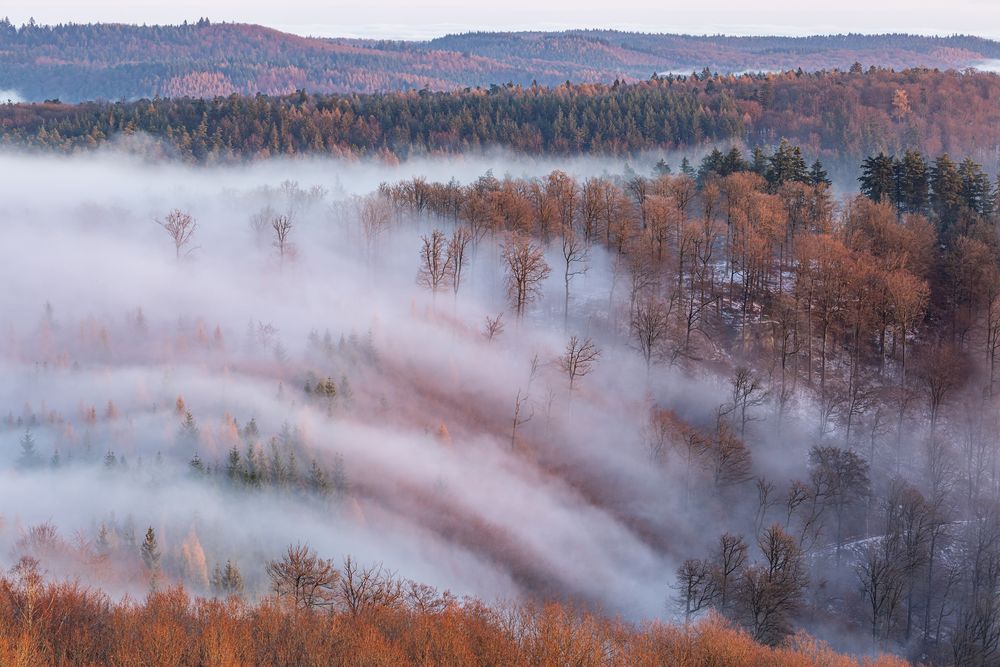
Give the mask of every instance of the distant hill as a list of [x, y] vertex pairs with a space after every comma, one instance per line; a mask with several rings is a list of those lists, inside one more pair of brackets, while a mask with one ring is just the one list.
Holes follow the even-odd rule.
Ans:
[[422, 88], [445, 90], [502, 83], [554, 85], [563, 82], [606, 82], [649, 78], [654, 72], [688, 73], [706, 68], [723, 73], [744, 71], [846, 69], [856, 62], [883, 67], [962, 68], [1000, 58], [999, 42], [964, 35], [941, 38], [904, 35], [845, 35], [793, 38], [666, 35], [600, 31], [469, 33], [420, 42], [306, 38], [255, 25], [201, 22], [177, 26], [146, 26], [103, 24], [42, 26], [34, 24], [18, 27], [0, 20], [0, 91], [11, 91], [29, 102], [56, 98], [66, 101], [174, 96], [209, 97], [232, 94], [289, 94], [300, 88], [315, 92], [370, 92]]

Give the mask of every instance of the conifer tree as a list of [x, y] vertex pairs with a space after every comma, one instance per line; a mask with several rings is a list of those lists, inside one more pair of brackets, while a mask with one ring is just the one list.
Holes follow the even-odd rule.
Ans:
[[146, 532], [144, 540], [140, 548], [140, 553], [143, 561], [147, 569], [156, 572], [160, 566], [161, 555], [154, 529], [150, 526]]

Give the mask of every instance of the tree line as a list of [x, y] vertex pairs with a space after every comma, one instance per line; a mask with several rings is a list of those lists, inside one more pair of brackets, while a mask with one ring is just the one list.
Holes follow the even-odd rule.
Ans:
[[828, 163], [845, 159], [852, 162], [880, 152], [903, 155], [907, 149], [933, 155], [944, 153], [969, 156], [993, 171], [999, 164], [996, 156], [1000, 75], [917, 69], [900, 71], [858, 70], [723, 76], [707, 71], [689, 76], [666, 75], [635, 83], [539, 85], [504, 84], [444, 92], [421, 90], [366, 95], [294, 94], [276, 97], [221, 95], [211, 98], [159, 98], [112, 103], [0, 105], [0, 136], [4, 143], [69, 151], [97, 146], [118, 137], [141, 133], [157, 138], [160, 143], [133, 147], [157, 155], [175, 155], [194, 162], [215, 162], [298, 154], [409, 156], [415, 154], [467, 151], [499, 146], [526, 153], [625, 153], [667, 149], [690, 150], [715, 143], [776, 146], [783, 136]]

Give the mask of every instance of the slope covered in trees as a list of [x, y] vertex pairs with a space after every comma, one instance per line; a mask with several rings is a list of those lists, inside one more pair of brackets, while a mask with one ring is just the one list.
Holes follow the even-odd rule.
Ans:
[[[190, 601], [178, 591], [136, 607], [62, 588], [136, 623], [167, 606], [164, 633], [180, 624], [198, 638], [204, 614], [234, 612], [220, 623], [290, 622], [288, 605], [332, 611], [295, 617], [305, 629], [356, 621], [365, 608], [390, 626], [364, 626], [372, 642], [393, 644], [410, 624], [481, 609], [411, 583], [411, 579], [481, 599], [514, 598], [528, 606], [501, 615], [533, 638], [566, 624], [607, 647], [606, 627], [629, 638], [622, 655], [658, 633], [698, 641], [680, 626], [714, 614], [748, 633], [725, 640], [766, 661], [778, 656], [748, 641], [784, 647], [801, 629], [854, 651], [890, 651], [937, 664], [988, 665], [1000, 649], [1000, 530], [996, 447], [1000, 326], [1000, 254], [997, 189], [976, 162], [914, 153], [865, 159], [858, 194], [834, 199], [822, 163], [785, 141], [772, 152], [713, 151], [680, 173], [640, 173], [604, 159], [588, 172], [474, 177], [467, 163], [443, 164], [458, 179], [350, 179], [362, 163], [283, 162], [279, 171], [309, 180], [273, 185], [273, 164], [203, 168], [143, 164], [108, 155], [6, 157], [9, 218], [0, 272], [7, 280], [44, 276], [2, 296], [10, 316], [0, 353], [3, 441], [0, 542], [18, 577], [31, 577], [33, 559], [54, 578], [133, 595], [181, 584], [198, 596], [269, 598], [258, 606]], [[559, 611], [538, 627], [530, 610], [552, 600], [593, 613], [591, 621]], [[630, 621], [670, 619], [679, 626], [641, 628], [595, 620], [617, 614]], [[27, 629], [24, 649], [55, 651]]]
[[142, 132], [161, 141], [141, 149], [204, 162], [294, 154], [350, 155], [452, 153], [496, 147], [532, 154], [622, 154], [653, 149], [673, 149], [699, 153], [712, 143], [776, 146], [784, 136], [834, 167], [846, 159], [851, 180], [860, 159], [882, 152], [901, 155], [907, 150], [968, 156], [992, 171], [1000, 164], [1000, 75], [915, 69], [898, 72], [882, 70], [761, 75], [666, 77], [634, 84], [497, 87], [449, 93], [416, 92], [370, 95], [313, 95], [302, 92], [285, 97], [220, 97], [212, 99], [161, 99], [124, 103], [0, 105], [0, 136], [4, 143], [72, 151]]
[[369, 40], [304, 38], [253, 25], [200, 22], [179, 26], [141, 26], [110, 24], [40, 26], [33, 23], [19, 28], [0, 21], [0, 90], [12, 90], [27, 100], [62, 99], [68, 101], [190, 95], [204, 97], [231, 94], [287, 94], [303, 88], [313, 92], [371, 92], [426, 88], [441, 90], [505, 83], [555, 85], [567, 81], [610, 83], [613, 79], [643, 80], [655, 72], [689, 72], [707, 69], [723, 72], [840, 69], [845, 71], [857, 62], [901, 69], [911, 67], [964, 68], [1000, 57], [1000, 45], [989, 40], [965, 36], [938, 38], [903, 35], [844, 35], [800, 38], [661, 35], [599, 31], [575, 31], [555, 33], [476, 33], [452, 35], [425, 42], [393, 42]]

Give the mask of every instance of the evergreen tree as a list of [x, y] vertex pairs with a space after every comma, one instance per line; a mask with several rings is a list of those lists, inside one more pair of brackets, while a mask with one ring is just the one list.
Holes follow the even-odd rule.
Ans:
[[196, 451], [189, 463], [189, 471], [192, 476], [198, 477], [202, 476], [207, 472], [204, 463]]
[[159, 569], [161, 556], [154, 529], [149, 527], [146, 533], [145, 538], [140, 548], [140, 553], [145, 566], [152, 571], [156, 571]]
[[786, 182], [794, 182], [809, 183], [809, 174], [804, 160], [798, 146], [794, 146], [783, 138], [776, 152], [769, 158], [766, 178], [772, 189], [776, 188]]
[[973, 211], [984, 216], [988, 216], [992, 213], [993, 201], [993, 194], [990, 179], [979, 164], [975, 163], [971, 158], [965, 158], [959, 166], [958, 171], [962, 181], [961, 196], [964, 205]]
[[897, 207], [901, 212], [923, 214], [927, 212], [929, 197], [928, 166], [922, 155], [918, 151], [908, 150], [900, 161], [895, 162], [896, 192]]
[[225, 565], [222, 569], [216, 564], [211, 579], [211, 586], [214, 593], [219, 596], [224, 596], [241, 595], [244, 587], [242, 576], [238, 567], [231, 560], [227, 560]]
[[244, 481], [245, 471], [239, 450], [235, 445], [228, 452], [226, 468], [226, 476], [231, 485]]
[[110, 548], [110, 532], [106, 524], [102, 522], [99, 528], [96, 541], [96, 546], [101, 553], [106, 553]]
[[931, 170], [930, 179], [931, 195], [930, 199], [933, 210], [937, 217], [939, 232], [948, 232], [958, 219], [958, 214], [963, 202], [962, 193], [963, 185], [962, 178], [955, 164], [946, 153], [936, 159]]
[[861, 193], [876, 202], [887, 201], [893, 204], [896, 200], [895, 171], [893, 158], [882, 153], [875, 156], [868, 156], [862, 163], [862, 173], [859, 179]]
[[18, 459], [18, 466], [22, 468], [33, 468], [38, 466], [42, 460], [37, 450], [34, 437], [30, 429], [26, 429], [24, 434], [19, 441], [20, 451]]
[[309, 472], [309, 478], [308, 482], [310, 490], [315, 493], [321, 495], [325, 495], [329, 493], [329, 483], [325, 471], [321, 468], [316, 460], [313, 460]]
[[809, 181], [813, 186], [824, 185], [829, 187], [832, 183], [820, 160], [818, 158], [812, 165], [809, 172]]
[[197, 445], [199, 438], [199, 430], [191, 411], [185, 411], [184, 420], [179, 428], [177, 438], [178, 444], [185, 446], [192, 446]]
[[760, 176], [766, 178], [768, 169], [768, 157], [764, 150], [759, 146], [755, 146], [752, 153], [751, 171]]
[[680, 171], [683, 175], [694, 178], [696, 174], [696, 171], [690, 163], [689, 159], [685, 155], [682, 159], [680, 167]]

